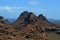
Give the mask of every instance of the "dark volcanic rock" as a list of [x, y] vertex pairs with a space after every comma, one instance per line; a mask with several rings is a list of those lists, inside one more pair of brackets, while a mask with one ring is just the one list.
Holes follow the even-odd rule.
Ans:
[[25, 23], [29, 24], [30, 23], [34, 24], [34, 23], [38, 21], [38, 19], [36, 15], [33, 14], [35, 13], [30, 12], [26, 19], [25, 18]]
[[4, 19], [3, 16], [0, 16], [0, 19]]
[[38, 17], [39, 20], [48, 21], [46, 17], [44, 16], [42, 15], [44, 14], [40, 14]]

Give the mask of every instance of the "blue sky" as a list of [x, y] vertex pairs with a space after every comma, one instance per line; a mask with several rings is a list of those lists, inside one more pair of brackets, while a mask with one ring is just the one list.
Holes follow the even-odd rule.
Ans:
[[25, 11], [34, 12], [36, 16], [37, 15], [42, 14], [48, 18], [57, 19], [59, 19], [60, 21], [60, 0], [0, 0], [0, 16], [4, 16], [6, 18], [17, 18], [20, 14], [21, 12]]

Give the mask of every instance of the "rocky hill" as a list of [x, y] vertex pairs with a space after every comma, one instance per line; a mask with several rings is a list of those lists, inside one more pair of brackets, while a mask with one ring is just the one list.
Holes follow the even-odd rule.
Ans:
[[58, 30], [59, 26], [57, 26], [57, 25], [52, 23], [48, 21], [46, 17], [41, 14], [38, 16], [37, 16], [32, 12], [25, 11], [23, 12], [22, 12], [18, 18], [17, 19], [17, 20], [12, 23], [12, 26], [9, 22], [9, 21], [4, 19], [4, 17], [0, 16], [0, 40], [48, 40], [48, 37], [47, 32], [50, 31], [48, 32], [52, 31], [58, 33], [60, 32], [56, 32], [60, 30], [59, 28]]

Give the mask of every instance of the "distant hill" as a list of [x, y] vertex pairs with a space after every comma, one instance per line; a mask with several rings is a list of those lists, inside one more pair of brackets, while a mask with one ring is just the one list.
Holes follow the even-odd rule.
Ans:
[[17, 19], [15, 18], [8, 18], [8, 20], [11, 24], [12, 23]]
[[60, 20], [48, 19], [48, 21], [49, 21], [56, 24], [60, 24]]

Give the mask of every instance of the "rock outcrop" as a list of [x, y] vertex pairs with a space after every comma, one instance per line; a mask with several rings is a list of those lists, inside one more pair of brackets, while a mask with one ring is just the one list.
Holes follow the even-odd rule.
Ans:
[[[20, 15], [19, 18], [17, 20], [19, 20], [14, 22], [14, 25], [16, 29], [18, 30], [18, 28], [21, 34], [21, 35], [23, 39], [27, 39], [28, 40], [30, 39], [30, 40], [35, 40], [36, 39], [36, 40], [47, 40], [47, 35], [45, 30], [42, 25], [42, 27], [40, 22], [42, 21], [34, 13], [31, 12], [26, 12], [25, 10], [22, 14], [23, 16]], [[20, 22], [20, 20], [22, 21]], [[23, 37], [22, 34], [23, 34]], [[22, 18], [20, 19], [20, 18]], [[44, 21], [45, 19], [43, 21]], [[38, 36], [38, 35], [40, 35]], [[23, 20], [22, 20], [23, 19]], [[16, 25], [17, 24], [17, 25]], [[22, 25], [22, 26], [21, 25]]]
[[13, 24], [11, 25], [8, 20], [4, 19], [4, 17], [0, 16], [0, 40], [48, 40], [48, 38], [47, 31], [51, 31], [56, 33], [59, 34], [60, 34], [59, 30], [60, 30], [60, 29], [58, 29], [60, 27], [56, 27], [58, 26], [54, 24], [50, 22], [49, 22], [47, 18], [41, 14], [38, 16], [37, 16], [32, 12], [25, 11], [21, 13], [21, 14]]

